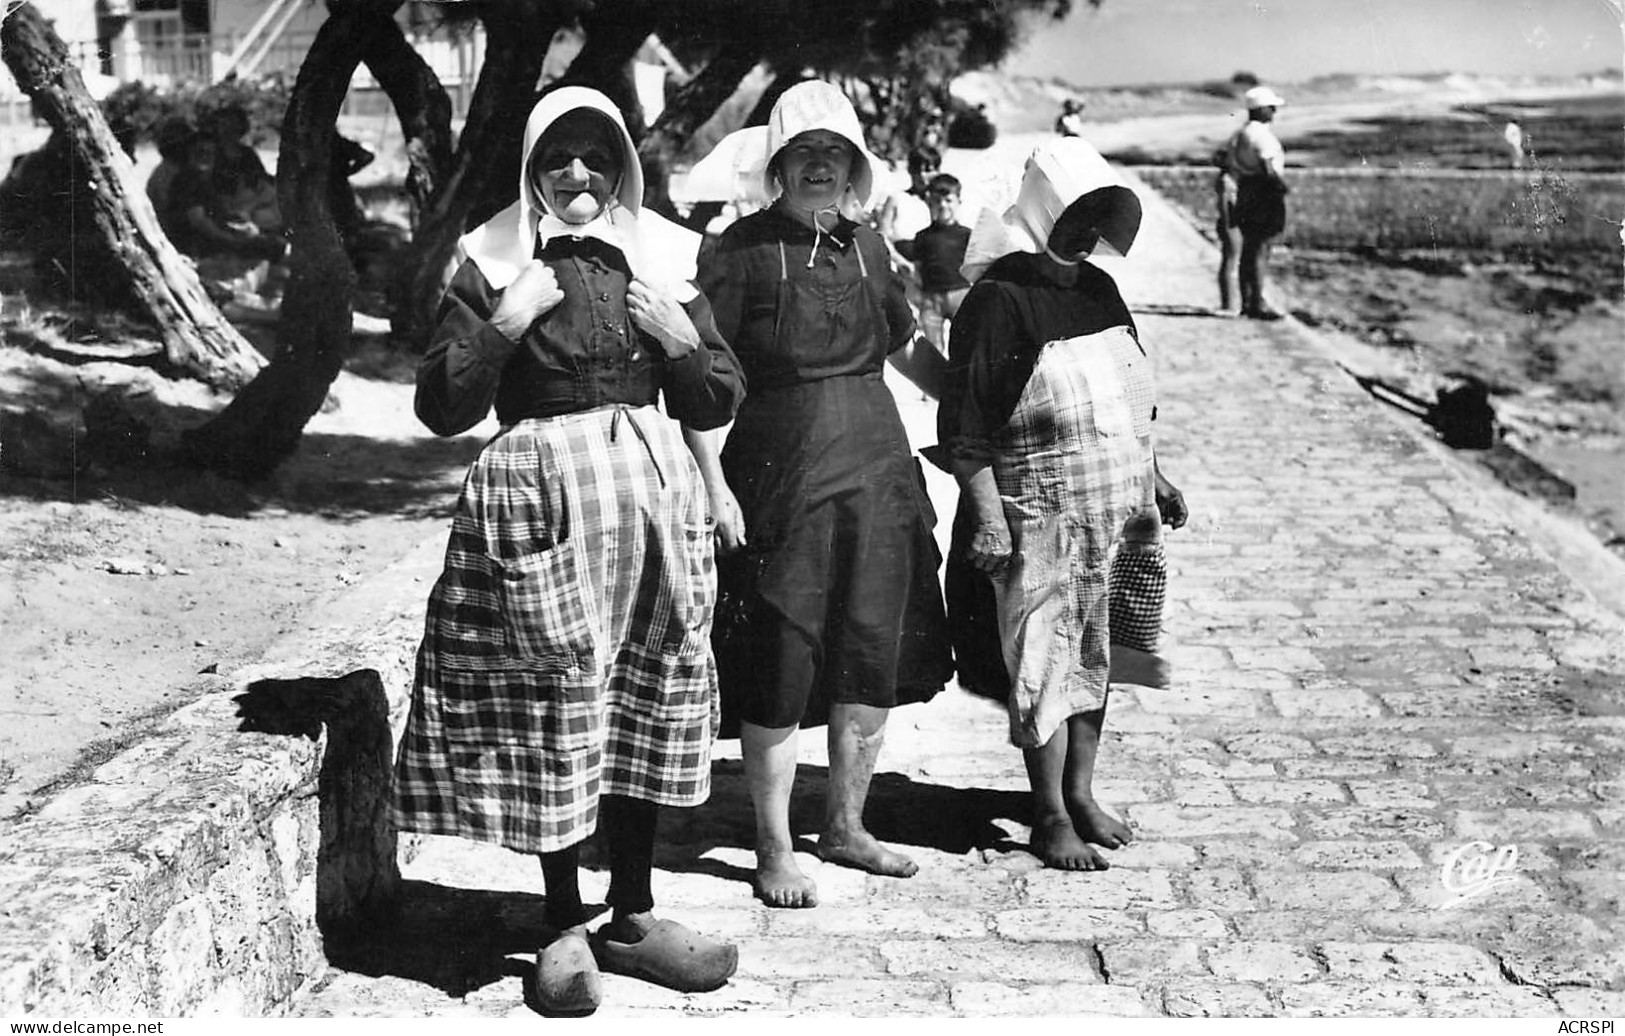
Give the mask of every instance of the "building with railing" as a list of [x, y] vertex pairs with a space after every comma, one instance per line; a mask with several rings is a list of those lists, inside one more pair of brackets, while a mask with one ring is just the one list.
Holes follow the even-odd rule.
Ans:
[[[232, 76], [295, 75], [328, 11], [323, 0], [32, 0], [67, 46], [93, 94], [101, 96], [120, 83], [138, 81], [161, 87], [190, 83], [208, 84]], [[408, 0], [396, 15], [403, 30], [451, 95], [458, 115], [464, 111], [476, 79], [483, 50], [483, 31], [462, 5]], [[353, 79], [351, 105], [365, 108], [378, 87], [364, 67]], [[26, 105], [26, 100], [10, 76], [0, 76], [0, 104]]]

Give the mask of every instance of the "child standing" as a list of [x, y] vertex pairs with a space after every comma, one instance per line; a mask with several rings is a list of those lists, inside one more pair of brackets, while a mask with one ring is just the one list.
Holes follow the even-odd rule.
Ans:
[[912, 239], [898, 243], [898, 252], [913, 264], [919, 283], [919, 311], [922, 330], [935, 346], [947, 355], [947, 327], [969, 289], [969, 283], [961, 273], [971, 230], [958, 223], [961, 182], [951, 174], [939, 173], [929, 180], [924, 191], [933, 221]]

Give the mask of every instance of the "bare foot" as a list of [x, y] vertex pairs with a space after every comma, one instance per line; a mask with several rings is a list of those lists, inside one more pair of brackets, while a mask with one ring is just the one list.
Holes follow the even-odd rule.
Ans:
[[1049, 820], [1034, 823], [1030, 844], [1032, 851], [1049, 867], [1066, 870], [1104, 870], [1109, 868], [1107, 861], [1081, 838], [1068, 817], [1057, 817]]
[[910, 858], [886, 847], [865, 830], [859, 830], [837, 834], [828, 830], [823, 833], [818, 844], [818, 855], [825, 861], [851, 867], [884, 876], [904, 878], [913, 876], [918, 870], [918, 865]]
[[1105, 812], [1094, 799], [1079, 799], [1068, 803], [1068, 809], [1076, 834], [1086, 841], [1109, 848], [1120, 848], [1132, 842], [1133, 834], [1127, 824]]
[[756, 895], [769, 906], [784, 908], [808, 908], [816, 906], [818, 901], [816, 883], [801, 871], [792, 853], [785, 851], [759, 852], [757, 854], [758, 863], [754, 883]]

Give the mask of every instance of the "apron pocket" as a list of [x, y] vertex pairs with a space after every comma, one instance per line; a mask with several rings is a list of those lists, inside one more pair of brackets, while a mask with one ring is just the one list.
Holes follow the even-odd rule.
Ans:
[[566, 668], [585, 664], [594, 651], [593, 632], [597, 624], [596, 603], [581, 576], [581, 564], [573, 540], [567, 540], [546, 550], [506, 560], [491, 559], [497, 573], [498, 597], [507, 647], [516, 658], [550, 667]]
[[672, 588], [673, 613], [669, 618], [663, 643], [685, 661], [702, 657], [709, 651], [712, 623], [717, 604], [717, 575], [714, 558], [714, 524], [708, 519], [702, 523], [683, 522], [682, 559], [672, 558], [674, 570], [682, 573], [680, 584]]

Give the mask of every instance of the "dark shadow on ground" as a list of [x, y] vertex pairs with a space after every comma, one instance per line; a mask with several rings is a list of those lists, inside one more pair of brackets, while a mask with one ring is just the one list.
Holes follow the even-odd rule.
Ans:
[[530, 893], [459, 888], [412, 880], [402, 881], [393, 914], [367, 930], [324, 941], [328, 963], [343, 971], [375, 977], [394, 976], [429, 985], [456, 999], [515, 974], [524, 978], [526, 1003], [537, 1010], [532, 972], [534, 955], [548, 932], [542, 916], [546, 897]]
[[[959, 856], [974, 850], [1012, 851], [1026, 847], [1010, 840], [998, 820], [1028, 823], [1031, 803], [1027, 792], [959, 787], [920, 782], [898, 773], [878, 772], [874, 778], [864, 816], [869, 830], [883, 842], [903, 847], [928, 848]], [[750, 883], [752, 870], [704, 857], [714, 847], [753, 849], [755, 842], [753, 814], [741, 761], [721, 759], [713, 764], [712, 793], [707, 803], [694, 809], [663, 809], [655, 864], [667, 870], [705, 874]], [[823, 823], [823, 804], [829, 776], [826, 766], [800, 765], [791, 806], [791, 827], [801, 851], [812, 852]]]
[[1163, 316], [1226, 319], [1233, 319], [1212, 308], [1191, 305], [1161, 304], [1138, 304], [1131, 307], [1134, 313]]
[[326, 732], [317, 781], [319, 841], [316, 862], [316, 921], [326, 942], [370, 931], [381, 918], [391, 917], [400, 889], [396, 831], [391, 813], [393, 743], [389, 718], [389, 703], [380, 674], [374, 669], [360, 669], [339, 677], [306, 677], [256, 680], [235, 698], [242, 732], [317, 740], [324, 727]]
[[[447, 517], [451, 513], [464, 471], [485, 443], [481, 436], [405, 439], [306, 433], [296, 454], [267, 479], [250, 483], [233, 480], [182, 463], [167, 444], [176, 437], [163, 431], [201, 426], [212, 413], [191, 405], [147, 403], [139, 424], [158, 429], [147, 439], [132, 422], [109, 416], [96, 433], [86, 431], [79, 416], [87, 403], [83, 392], [54, 378], [26, 379], [18, 394], [39, 404], [30, 416], [7, 424], [8, 468], [0, 473], [0, 495], [23, 500], [77, 502], [102, 499], [135, 505], [172, 506], [200, 514], [245, 517], [269, 508], [319, 515], [335, 521], [385, 514], [403, 517]], [[25, 452], [34, 463], [15, 464]], [[88, 423], [96, 424], [93, 408]]]
[[[198, 514], [245, 518], [268, 508], [315, 515], [339, 522], [377, 515], [450, 518], [462, 475], [485, 443], [476, 437], [393, 441], [354, 436], [306, 435], [300, 448], [301, 455], [269, 479], [253, 483], [243, 483], [179, 463], [141, 458], [111, 469], [97, 466], [54, 476], [33, 476], [0, 471], [0, 496], [26, 500], [77, 503], [100, 499], [129, 505], [175, 507]], [[323, 477], [330, 470], [320, 458], [358, 449], [368, 450], [374, 470], [366, 479], [353, 477], [354, 465], [334, 466], [352, 473], [346, 476]]]
[[[7, 397], [28, 401], [27, 413], [0, 414], [0, 495], [23, 500], [77, 502], [104, 499], [131, 504], [172, 506], [200, 514], [245, 517], [271, 507], [340, 521], [383, 514], [411, 517], [449, 517], [465, 470], [484, 444], [483, 436], [396, 438], [306, 432], [296, 453], [266, 479], [250, 483], [225, 478], [186, 464], [178, 449], [181, 432], [205, 424], [228, 400], [196, 386], [180, 400], [156, 397], [148, 388], [158, 375], [103, 362], [96, 368], [44, 364], [11, 371]], [[376, 383], [410, 384], [416, 358], [407, 350], [374, 342], [358, 346], [346, 366], [352, 375]], [[410, 408], [410, 390], [400, 393]], [[344, 406], [343, 390], [335, 398]]]
[[317, 786], [320, 809], [316, 916], [327, 960], [338, 969], [375, 977], [390, 975], [430, 985], [454, 999], [515, 974], [524, 978], [526, 1004], [541, 1013], [534, 989], [533, 957], [547, 933], [543, 912], [545, 897], [527, 893], [460, 888], [400, 879], [396, 833], [390, 813], [393, 744], [388, 720], [388, 705], [378, 672], [365, 668], [338, 678], [259, 679], [236, 698], [241, 731], [318, 740], [324, 727], [327, 735]]

